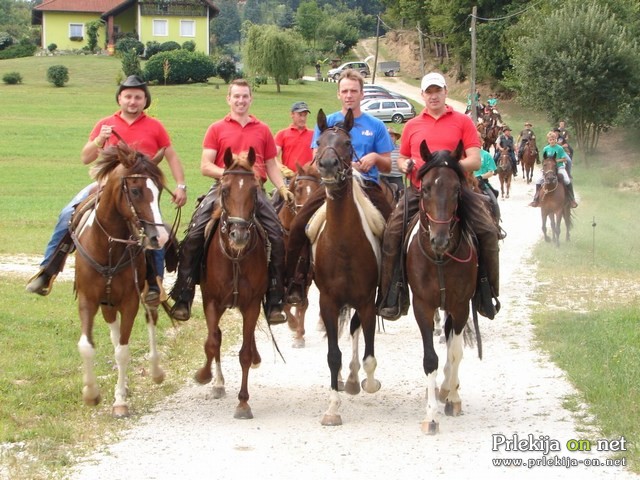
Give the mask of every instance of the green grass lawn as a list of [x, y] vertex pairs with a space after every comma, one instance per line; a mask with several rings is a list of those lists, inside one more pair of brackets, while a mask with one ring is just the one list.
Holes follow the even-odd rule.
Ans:
[[[535, 250], [540, 285], [534, 293], [539, 305], [534, 315], [537, 338], [575, 385], [580, 397], [567, 399], [567, 406], [585, 401], [603, 434], [612, 438], [623, 434], [630, 445], [626, 456], [634, 471], [640, 472], [640, 427], [637, 421], [640, 412], [639, 325], [640, 302], [638, 295], [640, 232], [635, 208], [640, 200], [638, 188], [621, 188], [622, 182], [639, 183], [640, 159], [635, 139], [619, 137], [619, 143], [608, 143], [587, 165], [580, 151], [576, 154], [575, 181], [580, 200], [571, 243], [556, 248], [542, 243]], [[115, 377], [107, 328], [96, 328], [97, 360], [105, 402], [95, 410], [81, 407], [81, 363], [76, 347], [78, 339], [77, 314], [71, 283], [58, 281], [52, 295], [45, 299], [24, 293], [25, 278], [0, 275], [4, 306], [0, 310], [0, 373], [0, 461], [11, 468], [12, 478], [49, 478], [73, 461], [74, 456], [98, 442], [111, 439], [168, 394], [178, 389], [199, 365], [205, 333], [201, 312], [195, 312], [195, 319], [174, 329], [162, 315], [159, 330], [159, 343], [168, 380], [157, 387], [145, 374], [146, 332], [143, 321], [138, 320], [132, 339], [131, 393], [134, 417], [121, 423], [111, 420], [109, 398]], [[115, 97], [120, 61], [112, 57], [73, 56], [28, 58], [0, 61], [0, 76], [15, 71], [23, 75], [23, 85], [0, 85], [0, 154], [2, 197], [0, 204], [0, 255], [41, 255], [60, 209], [89, 181], [88, 168], [80, 163], [80, 151], [96, 121], [117, 111]], [[225, 84], [214, 78], [209, 85], [151, 86], [153, 104], [148, 112], [165, 123], [185, 167], [190, 199], [183, 213], [183, 228], [197, 196], [208, 191], [211, 181], [199, 173], [202, 138], [208, 125], [228, 113]], [[320, 107], [329, 112], [339, 109], [335, 84], [323, 82], [292, 83], [276, 93], [274, 85], [265, 85], [254, 91], [253, 113], [276, 131], [290, 124], [289, 109], [292, 102], [304, 99], [315, 113]], [[551, 127], [542, 114], [527, 112], [514, 103], [502, 102], [499, 108], [516, 133], [525, 120], [532, 120], [537, 135], [542, 135]], [[68, 66], [71, 79], [65, 88], [56, 88], [46, 82], [46, 69], [55, 63]], [[164, 197], [163, 202], [165, 220], [172, 220], [173, 209]]]

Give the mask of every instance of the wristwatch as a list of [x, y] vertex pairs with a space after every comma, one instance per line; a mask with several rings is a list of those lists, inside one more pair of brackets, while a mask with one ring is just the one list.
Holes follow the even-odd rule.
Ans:
[[177, 187], [179, 189], [181, 189], [185, 191], [186, 193], [187, 189], [187, 186], [183, 184], [178, 184]]

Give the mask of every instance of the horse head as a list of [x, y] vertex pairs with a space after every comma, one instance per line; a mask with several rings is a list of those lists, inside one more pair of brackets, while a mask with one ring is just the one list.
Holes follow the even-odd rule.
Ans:
[[295, 205], [296, 209], [301, 208], [306, 202], [313, 192], [320, 187], [321, 180], [320, 175], [314, 163], [310, 163], [303, 166], [296, 164], [297, 172], [291, 184], [290, 188], [295, 198]]
[[327, 119], [322, 109], [320, 109], [317, 118], [317, 124], [321, 133], [317, 140], [318, 146], [315, 160], [318, 170], [323, 182], [326, 186], [336, 184], [340, 184], [349, 177], [351, 176], [352, 168], [351, 164], [353, 155], [353, 150], [349, 133], [354, 123], [353, 113], [351, 109], [348, 110], [343, 123], [330, 127], [327, 126]]
[[[130, 235], [146, 249], [161, 249], [168, 240], [168, 234], [161, 216], [159, 203], [161, 193], [166, 184], [162, 171], [145, 155], [132, 149], [123, 142], [104, 150], [101, 158], [92, 169], [92, 176], [103, 186], [95, 212], [104, 224], [110, 215], [101, 215], [101, 208], [117, 213], [128, 225]], [[113, 226], [103, 225], [103, 229], [109, 236], [114, 236]]]
[[459, 162], [463, 152], [463, 145], [460, 141], [455, 151], [441, 150], [431, 153], [425, 141], [421, 141], [420, 154], [425, 163], [420, 168], [418, 175], [421, 180], [420, 199], [421, 222], [423, 226], [429, 233], [430, 245], [436, 255], [441, 256], [449, 248], [454, 229], [459, 221], [458, 212], [458, 207], [462, 192], [464, 178], [464, 174]]
[[545, 185], [555, 185], [558, 181], [557, 162], [556, 158], [556, 154], [548, 155], [545, 153], [543, 153], [543, 162], [542, 167], [544, 182]]
[[220, 232], [227, 235], [229, 246], [238, 252], [246, 247], [251, 236], [251, 231], [255, 225], [255, 216], [258, 199], [257, 199], [259, 183], [252, 168], [256, 160], [255, 151], [252, 146], [246, 154], [234, 155], [229, 147], [224, 153], [224, 160], [225, 168], [220, 181], [220, 208], [219, 212], [220, 218]]
[[505, 172], [512, 172], [512, 167], [511, 158], [509, 153], [509, 149], [507, 147], [501, 148], [503, 147], [498, 147], [500, 153], [497, 166], [500, 171]]

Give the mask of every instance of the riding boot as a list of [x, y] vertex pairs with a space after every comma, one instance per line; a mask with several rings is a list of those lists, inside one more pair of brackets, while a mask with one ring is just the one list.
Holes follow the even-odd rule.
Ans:
[[575, 202], [575, 197], [572, 183], [570, 183], [566, 185], [566, 190], [568, 194], [571, 205], [571, 208], [577, 208], [578, 205], [576, 201]]
[[156, 269], [154, 254], [150, 251], [145, 252], [146, 266], [146, 289], [144, 290], [143, 299], [144, 303], [149, 307], [156, 308], [160, 305], [160, 298], [161, 286], [159, 282], [160, 278], [157, 273], [157, 267]]
[[201, 199], [193, 214], [186, 234], [179, 247], [179, 259], [176, 280], [169, 295], [175, 302], [170, 314], [175, 320], [184, 321], [189, 320], [191, 307], [195, 293], [195, 285], [199, 282], [198, 275], [204, 252], [205, 229], [211, 215], [217, 196], [217, 183], [209, 191], [205, 197]]
[[58, 244], [52, 257], [48, 264], [42, 266], [40, 270], [32, 277], [26, 287], [26, 291], [44, 296], [48, 295], [51, 291], [55, 279], [59, 273], [63, 270], [67, 256], [74, 250], [74, 243], [68, 230]]
[[518, 164], [515, 158], [516, 157], [512, 157], [511, 159], [513, 171], [513, 176], [516, 177], [517, 177], [517, 166]]
[[537, 207], [539, 206], [540, 196], [541, 184], [536, 184], [536, 190], [533, 201], [528, 205], [532, 207]]
[[478, 309], [478, 313], [492, 320], [500, 309], [500, 303], [498, 299], [499, 293], [499, 249], [497, 239], [494, 232], [488, 231], [486, 232], [475, 232], [479, 243], [478, 250], [479, 267], [478, 270], [478, 284], [476, 288], [475, 302]]

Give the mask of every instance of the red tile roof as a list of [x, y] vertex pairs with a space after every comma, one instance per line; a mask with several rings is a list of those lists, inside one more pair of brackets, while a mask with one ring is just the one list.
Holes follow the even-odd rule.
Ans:
[[102, 13], [113, 9], [124, 3], [127, 3], [131, 0], [45, 0], [43, 3], [35, 7], [34, 10], [49, 11], [89, 12]]

